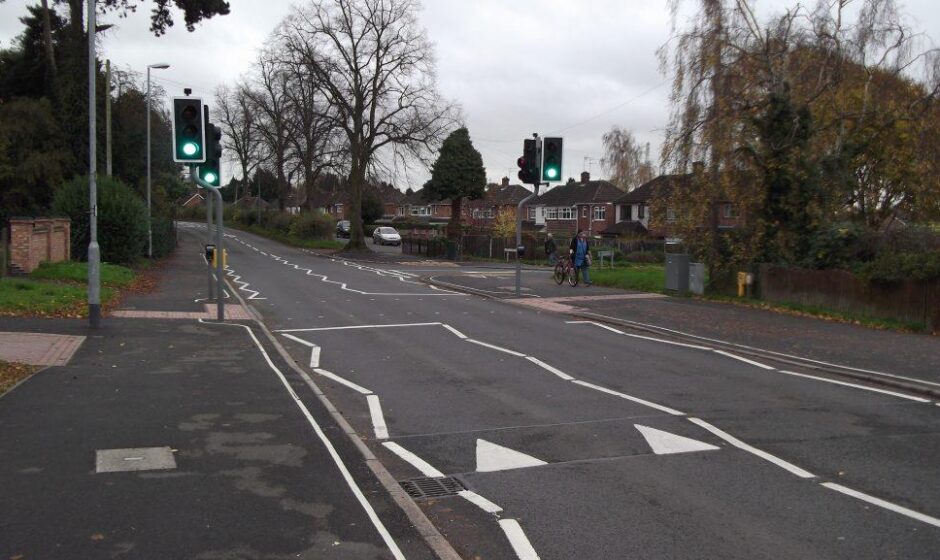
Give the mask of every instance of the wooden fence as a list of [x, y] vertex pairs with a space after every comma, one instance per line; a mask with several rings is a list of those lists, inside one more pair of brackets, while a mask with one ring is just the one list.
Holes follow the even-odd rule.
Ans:
[[758, 283], [761, 299], [772, 302], [817, 306], [839, 311], [904, 322], [924, 324], [929, 330], [940, 331], [940, 281], [927, 281], [907, 280], [891, 284], [870, 283], [847, 271], [837, 270], [818, 270], [791, 268], [769, 265], [760, 265]]

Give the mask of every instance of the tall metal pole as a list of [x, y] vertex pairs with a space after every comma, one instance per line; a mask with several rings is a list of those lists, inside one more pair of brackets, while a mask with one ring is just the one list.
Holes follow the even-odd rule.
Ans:
[[[212, 197], [207, 195], [205, 201], [207, 212], [207, 220], [206, 243], [207, 245], [212, 244], [212, 229], [213, 219], [212, 215], [213, 209], [213, 202]], [[208, 289], [207, 293], [210, 300], [214, 297], [212, 270], [212, 263], [207, 260], [207, 271]]]
[[106, 120], [106, 176], [112, 177], [112, 129], [111, 106], [111, 99], [110, 95], [111, 89], [111, 67], [109, 58], [106, 62], [106, 93], [105, 98]]
[[150, 76], [151, 68], [148, 64], [147, 71], [146, 116], [147, 125], [146, 123], [146, 165], [147, 169], [146, 178], [147, 209], [148, 229], [148, 258], [152, 258], [152, 236], [151, 213], [151, 87]]
[[88, 291], [89, 323], [92, 328], [99, 328], [101, 319], [100, 284], [100, 250], [97, 238], [96, 137], [96, 56], [95, 41], [96, 19], [96, 0], [87, 0], [88, 78], [89, 138], [89, 233], [90, 240], [88, 248]]
[[[193, 182], [207, 191], [211, 191], [211, 196], [206, 196], [207, 208], [211, 208], [210, 200], [215, 199], [214, 203], [216, 208], [215, 216], [216, 222], [215, 226], [216, 284], [217, 321], [224, 322], [224, 251], [223, 240], [224, 236], [223, 217], [223, 200], [219, 189], [199, 179], [194, 164], [190, 169], [191, 178]], [[209, 270], [210, 284], [212, 274], [210, 262]]]
[[[534, 183], [534, 192], [523, 199], [518, 203], [516, 219], [516, 244], [517, 252], [515, 278], [515, 295], [521, 298], [521, 282], [522, 268], [521, 257], [519, 251], [522, 246], [522, 214], [524, 205], [530, 200], [537, 196], [540, 182]], [[539, 168], [541, 171], [541, 140], [536, 133], [535, 135], [537, 159], [539, 160]]]

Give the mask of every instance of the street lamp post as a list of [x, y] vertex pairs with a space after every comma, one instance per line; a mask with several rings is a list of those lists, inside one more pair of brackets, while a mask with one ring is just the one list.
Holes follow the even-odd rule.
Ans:
[[166, 69], [171, 65], [164, 63], [155, 63], [147, 66], [147, 119], [146, 133], [147, 139], [147, 177], [146, 181], [147, 201], [148, 225], [148, 258], [152, 258], [152, 236], [151, 213], [151, 97], [150, 74], [151, 69]]

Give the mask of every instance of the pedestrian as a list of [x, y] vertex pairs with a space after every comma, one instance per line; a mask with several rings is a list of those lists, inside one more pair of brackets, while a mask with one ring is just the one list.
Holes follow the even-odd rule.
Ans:
[[591, 283], [588, 270], [591, 264], [590, 245], [589, 241], [585, 232], [579, 229], [575, 238], [572, 239], [569, 249], [569, 253], [572, 259], [575, 269], [575, 274], [581, 271], [585, 285], [590, 287]]
[[553, 237], [552, 233], [548, 233], [544, 246], [545, 253], [549, 261], [549, 266], [554, 266], [557, 261], [557, 247]]

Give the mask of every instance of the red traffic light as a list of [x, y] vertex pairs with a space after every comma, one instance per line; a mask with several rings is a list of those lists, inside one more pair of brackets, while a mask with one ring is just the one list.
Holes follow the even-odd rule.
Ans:
[[521, 157], [517, 159], [517, 165], [518, 167], [523, 169], [526, 167], [527, 163], [526, 159], [523, 157]]

